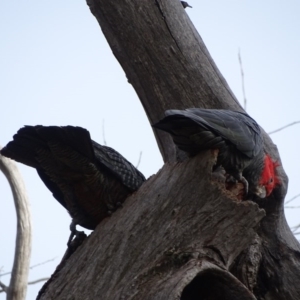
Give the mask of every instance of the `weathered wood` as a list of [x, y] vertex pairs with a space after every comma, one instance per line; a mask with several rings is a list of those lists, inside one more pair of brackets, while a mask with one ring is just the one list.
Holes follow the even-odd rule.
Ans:
[[180, 300], [195, 300], [202, 299], [225, 300], [255, 300], [256, 298], [239, 280], [229, 273], [217, 267], [211, 263], [207, 263], [202, 264], [201, 269], [198, 273], [196, 277], [186, 286], [181, 295]]
[[[139, 191], [127, 200], [124, 207], [102, 222], [78, 250], [73, 254], [64, 267], [53, 281], [51, 286], [40, 299], [101, 299], [179, 299], [184, 288], [193, 278], [204, 270], [213, 269], [217, 265], [225, 275], [227, 269], [254, 236], [256, 227], [264, 215], [264, 211], [259, 209], [257, 205], [252, 202], [239, 202], [231, 198], [229, 193], [211, 179], [211, 171], [214, 160], [209, 152], [182, 163], [166, 164], [162, 170], [143, 184]], [[214, 262], [210, 269], [206, 266], [208, 262]]]
[[17, 227], [15, 251], [13, 266], [9, 286], [4, 289], [7, 294], [7, 300], [22, 300], [26, 299], [27, 285], [30, 263], [31, 247], [32, 233], [31, 216], [29, 206], [29, 201], [23, 180], [15, 162], [10, 159], [5, 157], [0, 154], [0, 169], [6, 177], [11, 188], [15, 206], [17, 218]]
[[[261, 213], [253, 202], [237, 203], [225, 197], [216, 187], [205, 181], [208, 173], [197, 167], [195, 162], [204, 165], [203, 157], [179, 164], [173, 164], [181, 155], [176, 149], [168, 135], [163, 133], [156, 133], [157, 141], [165, 161], [173, 163], [165, 166], [157, 176], [153, 177], [133, 196], [125, 202], [125, 207], [99, 225], [94, 233], [69, 260], [46, 291], [42, 299], [78, 299], [93, 299], [97, 297], [106, 299], [141, 299], [179, 299], [183, 289], [201, 272], [201, 264], [210, 260], [226, 272], [230, 271], [259, 299], [300, 299], [300, 247], [287, 226], [282, 206], [289, 182], [281, 165], [277, 170], [282, 183], [268, 199], [256, 203], [265, 210], [266, 216], [258, 225]], [[203, 42], [178, 0], [116, 0], [112, 1], [98, 0], [88, 0], [88, 5], [96, 18], [114, 54], [124, 70], [129, 81], [136, 90], [151, 124], [161, 118], [165, 109], [190, 107], [219, 108], [238, 110], [242, 109], [209, 54]], [[264, 134], [266, 151], [280, 163], [280, 159], [277, 149], [268, 136]]]
[[[137, 93], [146, 112], [151, 124], [158, 121], [164, 114], [165, 109], [175, 108], [182, 109], [188, 107], [206, 107], [225, 108], [241, 110], [240, 105], [213, 61], [202, 40], [179, 1], [174, 0], [152, 1], [124, 1], [120, 0], [112, 1], [87, 0], [89, 7], [99, 23], [104, 34], [115, 56], [123, 68], [129, 81]], [[165, 161], [176, 161], [176, 150], [169, 136], [163, 133], [156, 133], [159, 146]]]

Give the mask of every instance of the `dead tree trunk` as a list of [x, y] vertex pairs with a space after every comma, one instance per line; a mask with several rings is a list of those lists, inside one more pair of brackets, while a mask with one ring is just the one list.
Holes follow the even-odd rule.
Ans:
[[[99, 224], [95, 231], [58, 271], [40, 295], [40, 299], [235, 299], [300, 299], [300, 247], [287, 225], [283, 210], [283, 203], [287, 188], [288, 179], [281, 166], [277, 169], [282, 183], [269, 198], [255, 203], [251, 201], [238, 202], [224, 187], [212, 179], [211, 172], [216, 154], [208, 152], [189, 160], [177, 162], [179, 155], [169, 136], [163, 133], [156, 133], [157, 141], [166, 164], [160, 172], [151, 178], [134, 194], [126, 200], [124, 207]], [[201, 39], [178, 0], [116, 0], [112, 1], [98, 0], [88, 0], [89, 7], [96, 18], [115, 56], [123, 67], [129, 82], [133, 85], [143, 105], [151, 124], [161, 118], [165, 109], [176, 108], [181, 109], [189, 107], [220, 108], [243, 110], [214, 63]], [[275, 160], [280, 160], [276, 147], [265, 133], [265, 147]]]

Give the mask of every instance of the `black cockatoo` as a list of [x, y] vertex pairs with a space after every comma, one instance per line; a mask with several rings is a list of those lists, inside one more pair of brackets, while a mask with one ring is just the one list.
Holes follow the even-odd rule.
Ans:
[[18, 131], [10, 142], [1, 150], [1, 154], [36, 169], [41, 179], [59, 203], [65, 207], [72, 217], [70, 243], [76, 231], [76, 224], [92, 230], [107, 216], [121, 205], [130, 194], [138, 189], [146, 179], [139, 171], [119, 153], [110, 147], [103, 146], [91, 140], [89, 132], [85, 128], [69, 126], [60, 127], [56, 126], [25, 126]]
[[240, 182], [244, 183], [246, 194], [249, 192], [263, 198], [270, 195], [275, 187], [279, 182], [275, 172], [278, 163], [273, 161], [271, 157], [265, 152], [263, 140], [259, 125], [249, 116], [245, 113], [234, 111], [218, 109], [209, 109], [191, 108], [184, 110], [167, 110], [165, 113], [165, 118], [152, 126], [172, 134], [174, 143], [182, 150], [192, 156], [203, 150], [214, 149], [218, 149], [219, 151], [216, 167], [221, 166], [225, 169], [226, 173], [230, 175]]

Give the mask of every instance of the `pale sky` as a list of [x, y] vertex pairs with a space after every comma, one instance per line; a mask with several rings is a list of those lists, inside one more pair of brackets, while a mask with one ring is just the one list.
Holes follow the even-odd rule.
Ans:
[[[142, 158], [139, 168], [147, 178], [159, 170], [163, 163], [147, 118], [133, 88], [129, 84], [123, 71], [114, 57], [96, 21], [85, 2], [67, 0], [63, 1], [1, 1], [0, 6], [0, 97], [1, 101], [0, 134], [0, 143], [3, 147], [23, 125], [75, 125], [87, 128], [96, 142], [103, 143], [103, 121], [107, 145], [114, 148], [136, 165], [142, 150]], [[300, 82], [300, 4], [299, 0], [275, 1], [228, 1], [220, 0], [202, 1], [188, 0], [194, 8], [186, 10], [205, 43], [214, 60], [239, 100], [243, 101], [240, 69], [238, 61], [238, 49], [241, 49], [245, 78], [246, 95], [248, 100], [247, 112], [268, 132], [300, 119], [300, 97], [297, 89]], [[55, 200], [39, 178], [34, 169], [18, 164], [24, 178], [30, 200], [33, 223], [33, 245], [31, 262], [32, 266], [54, 258], [54, 261], [32, 269], [29, 280], [50, 276], [64, 253], [69, 233], [70, 218], [62, 206]], [[4, 176], [0, 175], [1, 206], [0, 215], [0, 266], [2, 274], [11, 270], [15, 242], [16, 220], [11, 192]], [[290, 180], [287, 200], [300, 193], [299, 155], [300, 135], [300, 123], [270, 136], [278, 147], [286, 171]], [[286, 209], [286, 216], [290, 225], [300, 224], [299, 209]], [[43, 283], [29, 286], [27, 299], [34, 299]], [[2, 276], [0, 280], [7, 284], [10, 276]], [[5, 299], [5, 294], [1, 293], [0, 300]], [[300, 198], [293, 204], [300, 205]]]

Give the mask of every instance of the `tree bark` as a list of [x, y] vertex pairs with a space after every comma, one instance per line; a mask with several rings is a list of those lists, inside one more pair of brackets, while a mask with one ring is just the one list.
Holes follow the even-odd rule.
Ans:
[[13, 267], [12, 269], [10, 283], [8, 287], [3, 284], [1, 284], [2, 289], [7, 293], [7, 300], [24, 300], [26, 297], [28, 277], [29, 273], [31, 250], [32, 232], [31, 217], [28, 197], [22, 177], [14, 161], [5, 157], [0, 154], [0, 169], [6, 177], [10, 185], [12, 191], [17, 217], [17, 227], [15, 251]]
[[[270, 197], [264, 200], [237, 202], [232, 194], [225, 190], [223, 185], [213, 180], [211, 170], [216, 153], [203, 153], [192, 159], [176, 162], [184, 157], [176, 148], [167, 134], [155, 132], [158, 144], [166, 164], [158, 174], [150, 178], [136, 193], [126, 200], [124, 207], [99, 224], [94, 232], [55, 275], [39, 299], [234, 299], [300, 299], [299, 245], [287, 225], [284, 214], [283, 205], [288, 183], [287, 176], [281, 166], [277, 168], [281, 183]], [[123, 68], [129, 81], [135, 89], [142, 103], [151, 124], [162, 118], [166, 109], [174, 108], [181, 109], [189, 107], [220, 108], [242, 111], [241, 107], [210, 56], [201, 38], [178, 0], [121, 0], [108, 1], [102, 0], [88, 0], [89, 7], [96, 18], [115, 56]], [[280, 164], [280, 158], [276, 147], [265, 133], [265, 150]]]
[[[215, 159], [209, 151], [193, 159], [178, 163], [166, 164], [158, 174], [152, 177], [133, 195], [125, 203], [124, 207], [102, 222], [80, 248], [74, 253], [61, 270], [41, 299], [71, 299], [76, 295], [76, 299], [179, 299], [184, 287], [197, 275], [205, 274], [211, 269], [217, 274], [221, 274], [234, 287], [238, 285], [226, 269], [255, 236], [255, 230], [264, 213], [254, 202], [238, 202], [216, 182], [211, 179], [211, 171]], [[248, 296], [249, 291], [239, 282], [240, 289]]]

